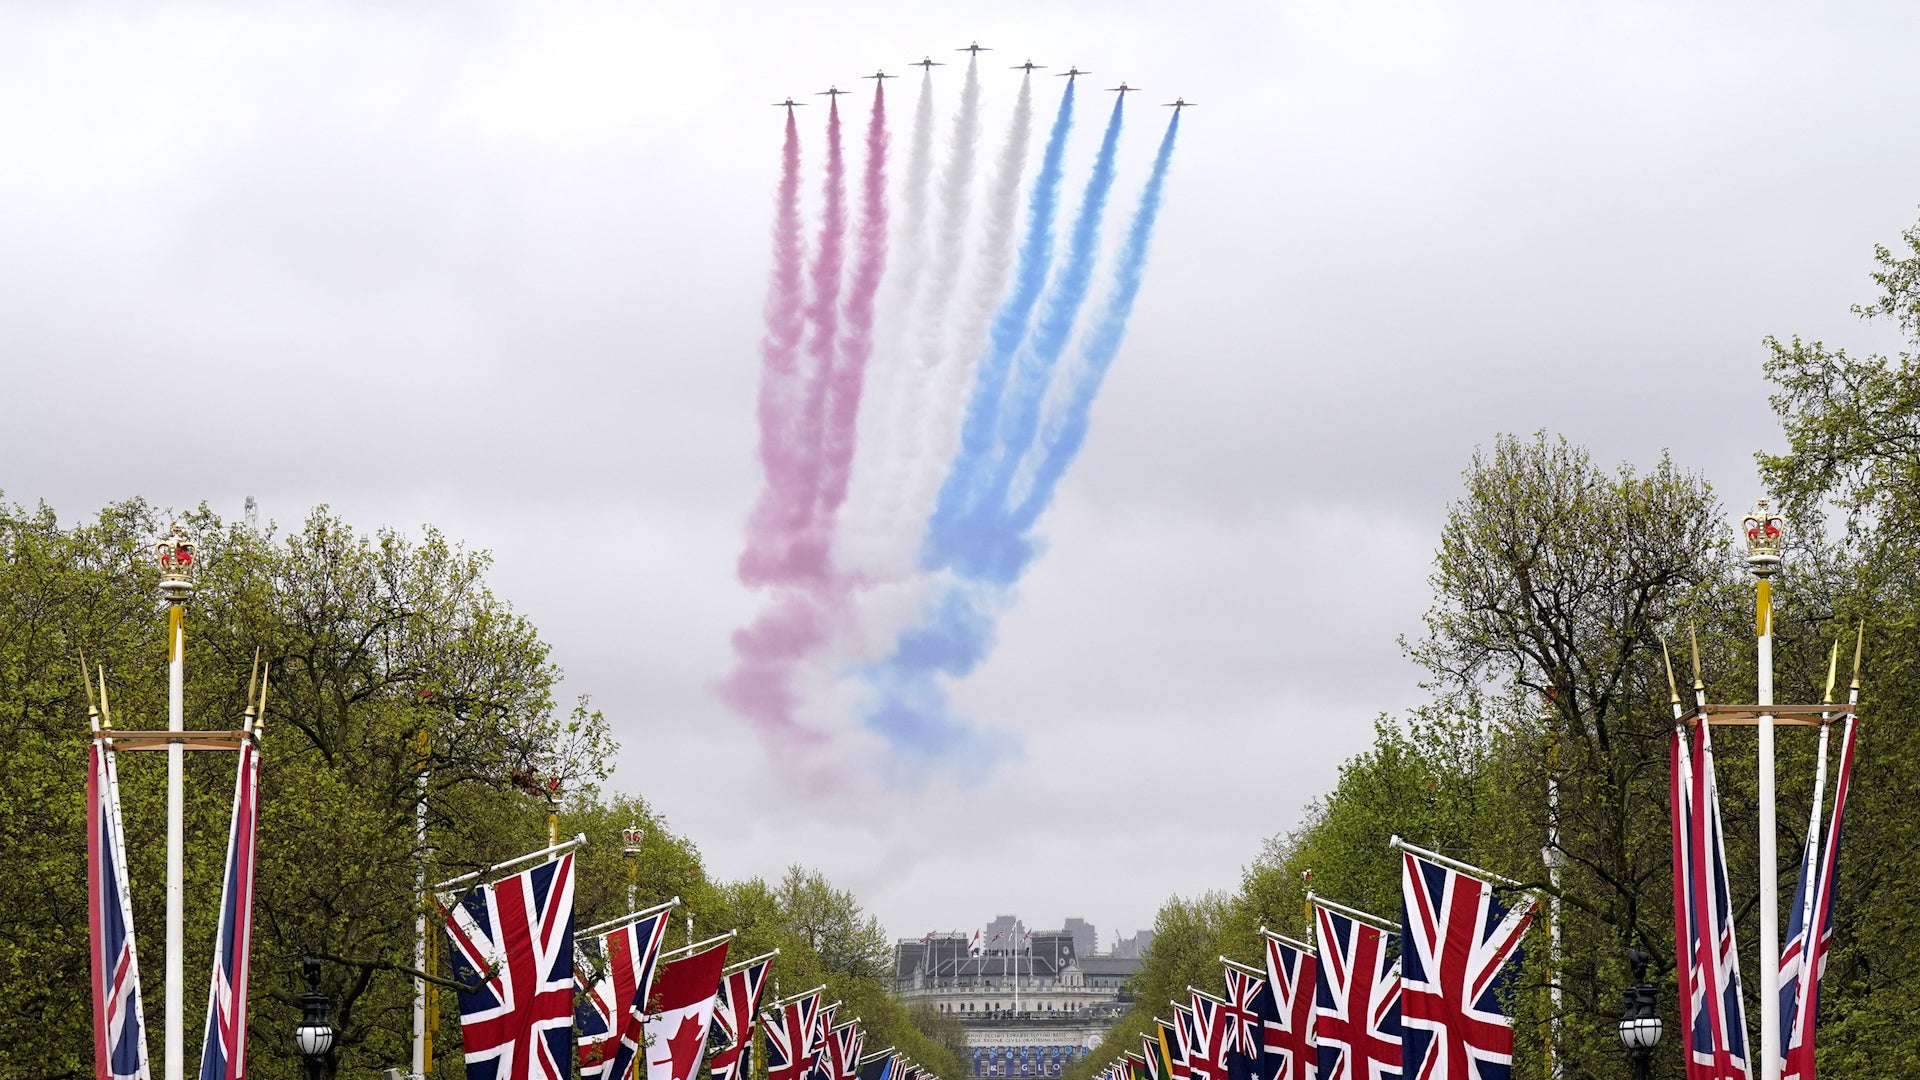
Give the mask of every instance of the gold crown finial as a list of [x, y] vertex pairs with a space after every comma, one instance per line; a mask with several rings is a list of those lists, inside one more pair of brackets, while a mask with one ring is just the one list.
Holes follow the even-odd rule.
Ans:
[[1693, 676], [1693, 690], [1697, 693], [1705, 690], [1701, 675], [1700, 656], [1697, 635], [1697, 626], [1690, 621], [1689, 630]]
[[630, 822], [630, 825], [623, 830], [623, 853], [629, 855], [640, 855], [645, 835], [644, 830], [638, 827], [637, 822]]
[[192, 594], [198, 571], [198, 544], [187, 533], [181, 524], [174, 522], [167, 535], [154, 544], [154, 553], [162, 573], [161, 589], [163, 597], [170, 601], [182, 601]]
[[1741, 520], [1740, 530], [1748, 550], [1748, 563], [1753, 573], [1763, 578], [1770, 576], [1779, 568], [1784, 532], [1784, 519], [1770, 507], [1769, 499], [1761, 498]]

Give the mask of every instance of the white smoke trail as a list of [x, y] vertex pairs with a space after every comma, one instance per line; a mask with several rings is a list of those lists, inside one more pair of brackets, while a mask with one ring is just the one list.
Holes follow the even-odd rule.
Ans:
[[897, 486], [886, 507], [883, 527], [889, 535], [912, 538], [889, 569], [898, 574], [910, 573], [917, 561], [920, 527], [931, 504], [930, 495], [947, 463], [938, 447], [950, 447], [959, 415], [938, 396], [951, 380], [944, 373], [954, 363], [946, 331], [965, 253], [979, 127], [980, 86], [976, 57], [970, 59], [954, 124], [952, 145], [939, 184], [940, 211], [930, 259], [930, 269], [911, 318], [915, 361], [908, 369], [912, 385], [907, 388]]
[[920, 392], [932, 404], [918, 426], [923, 460], [902, 509], [913, 524], [924, 520], [955, 451], [977, 360], [987, 345], [987, 334], [993, 317], [1004, 297], [1014, 258], [1014, 236], [1019, 213], [1022, 178], [1031, 140], [1032, 115], [1031, 74], [1023, 78], [1005, 141], [989, 181], [982, 217], [973, 283], [961, 306], [949, 353]]
[[934, 107], [930, 69], [925, 69], [915, 109], [901, 194], [901, 209], [889, 247], [895, 254], [877, 310], [877, 346], [868, 364], [866, 393], [859, 416], [859, 445], [865, 449], [855, 459], [852, 486], [842, 517], [848, 524], [836, 537], [835, 563], [844, 571], [869, 574], [884, 572], [898, 558], [882, 548], [899, 546], [886, 530], [888, 505], [896, 501], [901, 459], [909, 452], [913, 437], [902, 423], [918, 385], [909, 362], [908, 337], [928, 257], [928, 226], [933, 166]]

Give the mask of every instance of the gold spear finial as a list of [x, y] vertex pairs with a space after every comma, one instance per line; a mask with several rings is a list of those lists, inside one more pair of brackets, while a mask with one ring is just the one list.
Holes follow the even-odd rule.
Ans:
[[263, 726], [267, 707], [268, 691], [270, 684], [270, 662], [263, 662], [261, 666], [258, 705], [255, 722], [252, 727], [255, 739], [258, 739], [260, 731]]
[[1830, 654], [1830, 666], [1823, 698], [1823, 703], [1829, 703], [1833, 701], [1833, 694], [1837, 678], [1837, 667], [1839, 643], [1837, 639], [1833, 644]]
[[112, 724], [103, 664], [97, 666], [100, 696], [100, 710], [104, 727], [111, 728]]
[[246, 701], [246, 714], [251, 717], [255, 711], [256, 692], [258, 688], [260, 673], [260, 648], [256, 647], [250, 674], [250, 682], [248, 694]]
[[1851, 689], [1857, 692], [1860, 688], [1859, 677], [1864, 638], [1864, 620], [1857, 627], [1856, 646], [1853, 668], [1853, 677], [1851, 685]]
[[1677, 691], [1677, 685], [1671, 663], [1670, 653], [1666, 639], [1661, 635], [1661, 643], [1665, 670], [1670, 690], [1670, 703], [1676, 707], [1681, 704], [1681, 699]]
[[1697, 636], [1697, 626], [1690, 620], [1689, 631], [1694, 679], [1693, 688], [1697, 693], [1705, 690], [1701, 675], [1700, 659]]
[[93, 693], [93, 688], [84, 656], [84, 649], [77, 650], [83, 685], [86, 693], [89, 717], [97, 716], [97, 710]]

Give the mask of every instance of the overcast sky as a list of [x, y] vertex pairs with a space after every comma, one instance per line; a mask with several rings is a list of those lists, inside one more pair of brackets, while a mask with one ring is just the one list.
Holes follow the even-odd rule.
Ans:
[[[1913, 222], [1919, 198], [1920, 9], [1911, 5], [1691, 4], [1055, 3], [894, 4], [460, 3], [0, 5], [0, 489], [13, 501], [49, 500], [70, 521], [126, 495], [238, 514], [246, 494], [284, 524], [324, 501], [360, 526], [433, 524], [498, 556], [495, 585], [551, 639], [571, 693], [591, 693], [624, 743], [615, 785], [641, 791], [729, 877], [812, 863], [857, 892], [897, 936], [976, 926], [1005, 911], [1043, 927], [1080, 914], [1111, 935], [1147, 926], [1165, 896], [1233, 885], [1263, 837], [1289, 829], [1385, 712], [1419, 700], [1396, 636], [1417, 632], [1436, 532], [1469, 454], [1499, 432], [1562, 431], [1608, 462], [1652, 463], [1663, 449], [1712, 480], [1733, 511], [1757, 495], [1751, 452], [1778, 443], [1759, 369], [1768, 332], [1877, 346], [1846, 308], [1870, 295], [1871, 248]], [[990, 146], [1028, 58], [1191, 99], [1137, 315], [995, 654], [955, 695], [960, 709], [1017, 740], [1020, 753], [990, 776], [811, 800], [785, 790], [749, 732], [709, 692], [759, 601], [733, 578], [743, 521], [758, 489], [753, 408], [780, 114], [767, 103], [982, 42]], [[1154, 133], [1141, 124], [1122, 150], [1135, 185]], [[935, 74], [943, 122], [959, 82], [951, 66]]]

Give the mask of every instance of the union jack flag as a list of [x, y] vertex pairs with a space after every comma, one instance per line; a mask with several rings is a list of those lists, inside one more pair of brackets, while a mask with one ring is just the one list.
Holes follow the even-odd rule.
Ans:
[[[581, 1080], [623, 1080], [636, 1061], [659, 954], [670, 923], [670, 912], [662, 910], [581, 942], [575, 964], [577, 1048]], [[616, 1074], [616, 1059], [625, 1063]]]
[[809, 1051], [814, 1064], [808, 1080], [835, 1080], [831, 1058], [827, 1050], [829, 1034], [835, 1025], [837, 1003], [822, 1007], [816, 1016], [813, 1030], [809, 1037]]
[[1399, 962], [1389, 959], [1391, 934], [1327, 908], [1315, 904], [1318, 950], [1316, 972], [1314, 1036], [1317, 1050], [1319, 1080], [1385, 1080], [1402, 1076]]
[[258, 807], [258, 748], [253, 737], [241, 740], [236, 785], [204, 1035], [200, 1080], [238, 1080], [245, 1075], [246, 1014]]
[[1227, 1064], [1225, 1059], [1228, 1040], [1233, 1037], [1231, 1023], [1224, 1002], [1190, 988], [1192, 1004], [1188, 1019], [1192, 1026], [1192, 1040], [1189, 1045], [1189, 1069], [1192, 1080], [1228, 1080]]
[[114, 752], [97, 737], [90, 745], [88, 787], [88, 883], [96, 1080], [149, 1080], [150, 1075], [118, 793]]
[[1404, 852], [1401, 971], [1403, 1022], [1403, 1071], [1414, 1080], [1508, 1080], [1511, 1074], [1513, 1043], [1512, 1019], [1503, 1002], [1536, 901], [1531, 897], [1509, 909], [1495, 898], [1490, 884]]
[[830, 1080], [855, 1080], [857, 1075], [859, 1054], [865, 1040], [857, 1021], [850, 1021], [829, 1031], [825, 1043], [825, 1060]]
[[1687, 1037], [1687, 1080], [1745, 1080], [1749, 1075], [1746, 1024], [1731, 906], [1728, 896], [1728, 877], [1709, 726], [1702, 723], [1690, 746], [1683, 729], [1676, 727], [1672, 745], [1672, 799], [1676, 926], [1680, 949], [1680, 1020]]
[[573, 853], [471, 891], [450, 910], [447, 923], [453, 975], [465, 986], [458, 994], [467, 1080], [568, 1080], [572, 1070], [569, 1049], [573, 1019]]
[[[1824, 973], [1833, 938], [1833, 910], [1843, 819], [1854, 755], [1856, 719], [1849, 715], [1845, 721], [1840, 763], [1824, 851], [1817, 856], [1813, 847], [1818, 825], [1809, 829], [1808, 848], [1789, 929], [1790, 942], [1782, 960], [1782, 1025], [1784, 1063], [1783, 1080], [1812, 1080], [1815, 1074], [1814, 1047], [1820, 981]], [[1817, 868], [1817, 878], [1810, 884], [1808, 879]], [[1816, 822], [1821, 807], [1813, 807]], [[1811, 899], [1803, 906], [1802, 895]]]
[[769, 1014], [763, 1025], [767, 1037], [768, 1080], [800, 1080], [813, 1070], [815, 1059], [814, 1033], [822, 1001], [820, 991], [815, 991], [784, 1005], [777, 1014]]
[[1275, 1016], [1266, 1023], [1264, 1046], [1269, 1060], [1264, 1080], [1315, 1080], [1317, 1069], [1317, 1050], [1313, 1038], [1313, 1015], [1315, 1003], [1316, 959], [1313, 953], [1267, 935], [1266, 940], [1267, 980]]
[[724, 976], [710, 1032], [710, 1065], [712, 1080], [736, 1080], [751, 1076], [750, 1050], [753, 1025], [772, 960], [768, 958], [755, 960]]
[[1228, 1072], [1232, 1080], [1262, 1080], [1264, 1060], [1264, 1031], [1267, 1023], [1277, 1017], [1272, 996], [1262, 976], [1227, 966], [1224, 970], [1226, 1036], [1224, 1050]]

